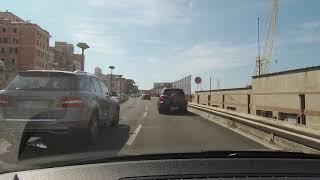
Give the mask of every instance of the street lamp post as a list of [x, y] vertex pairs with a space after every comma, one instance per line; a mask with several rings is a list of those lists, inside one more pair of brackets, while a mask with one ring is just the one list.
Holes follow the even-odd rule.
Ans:
[[84, 71], [84, 60], [85, 62], [84, 57], [84, 50], [89, 48], [89, 46], [85, 43], [79, 42], [77, 45], [78, 47], [82, 49], [82, 56], [81, 67], [81, 71]]
[[113, 66], [109, 66], [109, 67], [111, 71], [110, 82], [110, 88], [112, 93], [112, 88], [113, 90], [112, 85], [112, 72], [114, 68], [115, 70], [115, 67]]
[[121, 87], [122, 79], [122, 75], [119, 76], [120, 80], [120, 92], [119, 90], [120, 94], [120, 98], [121, 97], [122, 91]]

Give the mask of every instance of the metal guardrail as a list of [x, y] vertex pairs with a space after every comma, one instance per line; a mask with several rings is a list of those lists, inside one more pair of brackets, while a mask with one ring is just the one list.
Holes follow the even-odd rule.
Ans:
[[253, 115], [244, 115], [237, 112], [228, 111], [224, 109], [220, 109], [204, 105], [201, 105], [193, 103], [189, 103], [189, 107], [212, 114], [214, 114], [232, 121], [241, 124], [261, 131], [287, 140], [313, 149], [319, 151], [320, 151], [320, 132], [313, 129], [312, 130], [308, 128], [302, 127], [293, 127], [293, 125], [286, 125], [278, 123], [273, 122], [265, 118], [265, 120], [262, 120], [261, 117], [253, 117]]

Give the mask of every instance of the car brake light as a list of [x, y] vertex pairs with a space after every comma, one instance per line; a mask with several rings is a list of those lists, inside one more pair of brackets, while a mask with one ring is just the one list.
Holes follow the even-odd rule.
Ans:
[[70, 107], [84, 107], [85, 104], [80, 98], [76, 97], [65, 97], [67, 98], [63, 98], [61, 101], [60, 106], [65, 108]]
[[160, 97], [160, 101], [163, 101], [166, 97], [166, 95], [161, 95]]
[[0, 96], [0, 107], [3, 107], [8, 105], [8, 99], [6, 97], [2, 96]]

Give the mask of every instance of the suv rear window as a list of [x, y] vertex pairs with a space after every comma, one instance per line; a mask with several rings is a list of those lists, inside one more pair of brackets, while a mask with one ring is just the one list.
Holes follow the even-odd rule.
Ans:
[[24, 73], [19, 73], [12, 82], [11, 82], [7, 88], [9, 90], [37, 90], [42, 91], [40, 90], [49, 91], [70, 91], [79, 89], [79, 85], [78, 81], [79, 79], [76, 75], [63, 73], [49, 72], [22, 72]]
[[183, 90], [181, 89], [165, 89], [163, 94], [169, 96], [170, 96], [175, 93], [179, 94], [184, 96], [185, 95]]

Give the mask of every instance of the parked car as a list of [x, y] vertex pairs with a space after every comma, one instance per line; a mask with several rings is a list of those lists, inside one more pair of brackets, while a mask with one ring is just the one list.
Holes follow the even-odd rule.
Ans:
[[187, 111], [187, 102], [185, 94], [183, 90], [184, 89], [174, 88], [165, 88], [161, 91], [158, 103], [158, 110], [160, 114], [169, 111], [180, 111], [186, 113]]
[[151, 95], [149, 94], [142, 94], [142, 99], [145, 100], [151, 100]]
[[24, 135], [21, 144], [25, 143], [31, 137], [33, 133], [58, 134], [66, 133], [68, 134], [73, 133], [78, 139], [80, 135], [85, 142], [94, 143], [102, 126], [110, 126], [117, 127], [119, 122], [119, 112], [120, 108], [118, 100], [111, 96], [109, 89], [105, 85], [102, 80], [88, 73], [41, 70], [31, 70], [33, 71], [20, 72], [8, 86], [8, 87], [0, 92], [0, 121], [8, 123], [12, 122], [17, 123], [27, 123], [24, 129]]

